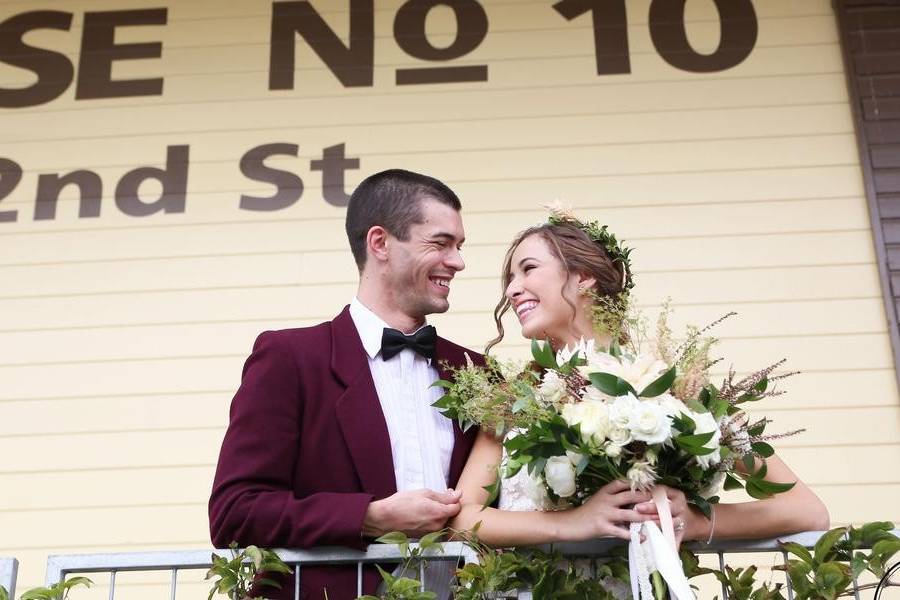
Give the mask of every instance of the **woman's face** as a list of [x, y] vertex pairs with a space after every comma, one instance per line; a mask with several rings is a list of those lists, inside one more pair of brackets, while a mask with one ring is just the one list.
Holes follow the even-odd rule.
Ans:
[[541, 235], [529, 235], [514, 250], [510, 264], [510, 278], [505, 293], [510, 301], [522, 327], [522, 335], [527, 338], [549, 339], [557, 343], [567, 344], [573, 337], [577, 315], [572, 308], [580, 306], [582, 297], [578, 293], [579, 274], [567, 274], [563, 264], [552, 252], [546, 240]]

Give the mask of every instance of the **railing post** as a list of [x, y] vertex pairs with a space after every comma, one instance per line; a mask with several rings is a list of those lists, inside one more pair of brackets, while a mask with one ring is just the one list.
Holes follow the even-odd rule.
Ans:
[[18, 563], [17, 559], [9, 557], [0, 558], [0, 585], [7, 589], [10, 599], [15, 598], [16, 577], [17, 578]]

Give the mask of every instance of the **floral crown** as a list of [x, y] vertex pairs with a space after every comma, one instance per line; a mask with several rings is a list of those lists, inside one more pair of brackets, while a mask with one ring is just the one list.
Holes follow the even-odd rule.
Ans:
[[586, 233], [589, 238], [604, 249], [615, 266], [620, 267], [622, 274], [622, 292], [626, 294], [634, 287], [630, 257], [632, 249], [620, 244], [613, 233], [607, 231], [608, 225], [600, 225], [599, 221], [582, 222], [567, 208], [557, 203], [548, 207], [550, 214], [547, 222], [552, 225], [568, 224], [576, 227]]

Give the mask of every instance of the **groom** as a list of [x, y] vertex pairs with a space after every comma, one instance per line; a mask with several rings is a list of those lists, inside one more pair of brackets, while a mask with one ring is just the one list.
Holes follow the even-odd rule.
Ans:
[[[455, 486], [474, 440], [475, 431], [465, 433], [430, 406], [442, 393], [430, 386], [436, 379], [448, 377], [443, 365], [463, 366], [467, 350], [440, 337], [425, 322], [426, 314], [447, 312], [449, 289], [454, 276], [465, 267], [460, 251], [464, 238], [459, 199], [445, 184], [431, 177], [402, 170], [389, 170], [370, 176], [351, 194], [345, 228], [360, 277], [356, 298], [331, 321], [307, 328], [263, 332], [258, 338], [243, 370], [242, 383], [234, 398], [209, 503], [212, 544], [220, 548], [231, 544], [295, 548], [338, 545], [362, 549], [374, 538], [395, 529], [416, 537], [439, 529], [460, 510], [460, 495], [447, 487]], [[356, 597], [356, 567], [301, 568], [301, 598], [343, 600]], [[279, 593], [263, 587], [265, 597], [293, 598], [293, 579], [286, 579]], [[364, 572], [364, 593], [373, 593], [380, 579], [374, 569]]]

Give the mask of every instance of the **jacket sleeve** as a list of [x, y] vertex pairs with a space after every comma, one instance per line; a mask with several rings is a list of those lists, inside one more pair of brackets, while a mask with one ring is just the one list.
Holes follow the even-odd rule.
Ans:
[[264, 331], [257, 339], [252, 352], [245, 364], [241, 384], [232, 402], [229, 425], [222, 444], [209, 505], [211, 540], [216, 547], [226, 547], [232, 542], [270, 547], [307, 547], [325, 545], [341, 545], [362, 549], [365, 545], [361, 533], [364, 516], [373, 496], [365, 493], [317, 493], [301, 498], [295, 496], [294, 476], [301, 445], [303, 389], [295, 359], [282, 334]]

